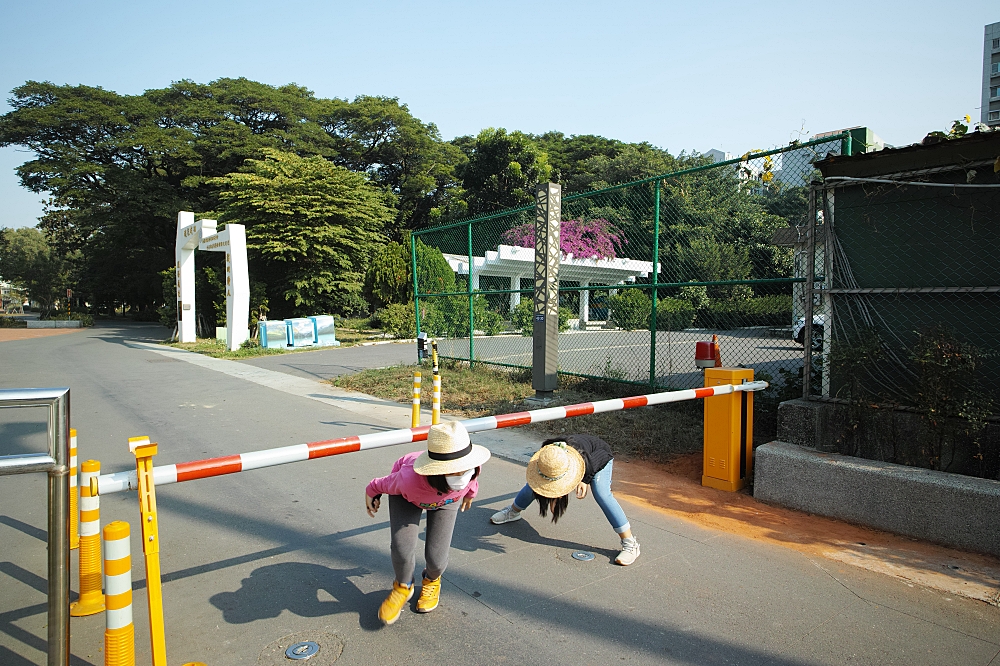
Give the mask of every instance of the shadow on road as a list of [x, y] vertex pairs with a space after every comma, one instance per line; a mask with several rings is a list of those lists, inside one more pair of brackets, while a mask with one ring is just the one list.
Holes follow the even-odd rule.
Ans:
[[350, 569], [334, 569], [317, 564], [294, 562], [286, 562], [258, 568], [241, 581], [241, 588], [234, 592], [223, 592], [213, 595], [208, 601], [222, 612], [224, 620], [231, 624], [243, 624], [266, 618], [276, 618], [285, 610], [302, 617], [321, 617], [341, 613], [358, 613], [361, 629], [377, 630], [381, 625], [377, 618], [377, 610], [386, 593], [381, 590], [365, 594], [359, 589], [350, 578], [367, 576], [371, 571], [362, 567]]

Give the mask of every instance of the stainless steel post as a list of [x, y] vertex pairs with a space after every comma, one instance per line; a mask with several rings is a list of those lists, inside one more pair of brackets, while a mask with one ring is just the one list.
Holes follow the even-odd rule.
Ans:
[[36, 472], [48, 472], [48, 660], [48, 666], [68, 666], [70, 661], [69, 595], [70, 590], [69, 489], [70, 438], [69, 434], [70, 416], [69, 388], [51, 389], [0, 389], [0, 408], [47, 407], [48, 454], [33, 454], [18, 456], [0, 456], [0, 476]]

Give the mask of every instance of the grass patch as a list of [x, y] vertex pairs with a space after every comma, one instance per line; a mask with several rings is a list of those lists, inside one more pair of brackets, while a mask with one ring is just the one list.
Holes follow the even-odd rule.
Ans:
[[[664, 462], [678, 455], [702, 450], [702, 401], [690, 402], [596, 414], [525, 426], [541, 439], [571, 432], [589, 432], [609, 442], [616, 454]], [[534, 409], [537, 405], [526, 404], [525, 400], [533, 395], [530, 370], [509, 370], [479, 364], [471, 369], [467, 363], [445, 360], [441, 366], [443, 411], [469, 418]], [[419, 366], [411, 365], [369, 370], [330, 380], [333, 385], [402, 403], [409, 403], [412, 398], [412, 374]], [[576, 377], [560, 376], [560, 385], [550, 406], [567, 405], [645, 393], [642, 387]], [[429, 364], [421, 368], [423, 375], [423, 400], [429, 403], [432, 385]]]
[[210, 356], [215, 358], [232, 359], [240, 359], [289, 353], [283, 350], [264, 348], [257, 346], [243, 348], [233, 351], [228, 350], [223, 341], [216, 339], [199, 339], [193, 343], [168, 342], [164, 343], [169, 346]]

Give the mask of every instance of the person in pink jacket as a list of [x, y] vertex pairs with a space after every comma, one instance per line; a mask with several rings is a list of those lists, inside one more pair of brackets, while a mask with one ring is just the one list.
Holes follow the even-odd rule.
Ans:
[[488, 449], [471, 443], [468, 432], [459, 421], [431, 426], [428, 434], [426, 451], [409, 453], [395, 462], [389, 475], [373, 479], [366, 488], [365, 501], [369, 516], [374, 517], [379, 508], [382, 494], [388, 495], [391, 537], [391, 556], [395, 577], [392, 590], [380, 607], [378, 615], [384, 624], [392, 624], [397, 620], [404, 606], [414, 594], [415, 557], [422, 512], [427, 511], [425, 554], [426, 567], [423, 572], [421, 593], [417, 603], [417, 611], [425, 614], [438, 607], [442, 574], [447, 566], [450, 547], [457, 513], [470, 507], [477, 492], [480, 466], [491, 457]]

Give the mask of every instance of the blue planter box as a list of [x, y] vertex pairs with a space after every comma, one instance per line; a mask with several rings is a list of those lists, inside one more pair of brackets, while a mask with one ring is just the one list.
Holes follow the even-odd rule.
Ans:
[[260, 345], [265, 348], [276, 348], [283, 349], [288, 345], [287, 328], [284, 321], [261, 321], [258, 326]]
[[289, 345], [293, 347], [302, 347], [313, 346], [315, 343], [315, 329], [313, 321], [308, 318], [294, 318], [284, 320], [286, 327], [286, 332]]
[[308, 318], [313, 322], [314, 330], [314, 344], [321, 346], [340, 346], [340, 342], [336, 340], [335, 329], [335, 322], [334, 317], [327, 315], [321, 315]]

